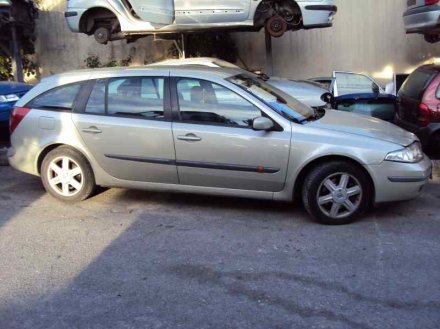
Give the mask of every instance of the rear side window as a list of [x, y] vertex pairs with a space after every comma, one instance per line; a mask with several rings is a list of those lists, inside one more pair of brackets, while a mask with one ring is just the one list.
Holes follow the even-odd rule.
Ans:
[[436, 96], [437, 99], [440, 99], [440, 83], [437, 89]]
[[400, 94], [418, 100], [422, 99], [425, 91], [434, 76], [432, 72], [421, 70], [417, 70], [411, 74], [405, 82], [400, 90]]
[[86, 113], [99, 114], [105, 114], [105, 104], [106, 80], [97, 80], [94, 86], [88, 101], [85, 111]]
[[109, 80], [108, 87], [107, 114], [134, 117], [142, 117], [150, 119], [164, 119], [164, 78], [142, 77], [131, 77], [129, 78], [117, 78]]
[[44, 93], [38, 96], [31, 101], [27, 106], [31, 108], [42, 109], [69, 110], [72, 110], [74, 105], [75, 100], [78, 94], [81, 87], [81, 83], [75, 83], [55, 88]]

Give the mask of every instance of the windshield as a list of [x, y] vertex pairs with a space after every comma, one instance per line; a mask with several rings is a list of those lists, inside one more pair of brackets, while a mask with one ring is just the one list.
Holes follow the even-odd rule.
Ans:
[[282, 116], [292, 121], [299, 123], [304, 123], [310, 120], [316, 119], [316, 114], [313, 109], [302, 103], [277, 88], [272, 86], [258, 78], [246, 75], [238, 75], [227, 79], [231, 82], [250, 93], [265, 103]]

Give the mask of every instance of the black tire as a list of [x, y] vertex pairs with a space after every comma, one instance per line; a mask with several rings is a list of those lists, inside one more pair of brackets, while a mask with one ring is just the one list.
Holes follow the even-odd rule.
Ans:
[[[41, 168], [41, 177], [43, 185], [48, 193], [60, 200], [68, 202], [77, 202], [82, 201], [91, 196], [96, 188], [94, 174], [92, 169], [87, 159], [80, 153], [67, 146], [60, 146], [47, 154], [43, 160]], [[66, 184], [61, 182], [57, 185], [49, 183], [54, 179], [63, 175], [54, 173], [56, 172], [48, 167], [55, 163], [60, 163], [66, 158], [71, 160], [69, 166], [72, 173], [67, 179]], [[63, 187], [67, 184], [68, 186], [68, 195], [63, 195]], [[80, 188], [75, 189], [74, 185], [69, 185], [69, 178], [72, 183], [74, 180], [77, 187], [79, 183]], [[73, 171], [74, 169], [81, 172], [76, 174]], [[61, 166], [64, 167], [64, 162]]]
[[425, 34], [424, 37], [425, 41], [429, 43], [433, 43], [432, 44], [436, 43], [440, 41], [440, 35]]
[[[333, 161], [319, 165], [310, 171], [303, 184], [302, 195], [303, 201], [305, 208], [312, 217], [321, 223], [327, 225], [343, 225], [351, 223], [359, 217], [370, 207], [372, 199], [373, 191], [370, 180], [360, 167], [350, 162], [340, 161]], [[349, 183], [344, 191], [345, 195], [339, 193], [339, 186], [334, 186], [338, 188], [333, 193], [328, 190], [328, 197], [332, 194], [334, 195], [333, 199], [326, 204], [320, 205], [318, 201], [320, 193], [326, 190], [325, 182], [331, 177], [339, 177], [336, 175], [348, 175], [349, 179]], [[346, 210], [347, 216], [335, 218], [329, 215], [332, 209], [325, 209], [325, 207], [330, 207], [334, 204], [339, 205], [342, 210]], [[347, 192], [351, 185], [353, 187], [359, 186], [361, 192], [357, 195], [349, 197]], [[357, 205], [356, 209], [351, 213], [345, 205], [349, 200], [352, 205]], [[336, 197], [342, 197], [342, 199], [335, 201]], [[343, 201], [345, 197], [348, 201]], [[345, 202], [340, 205], [339, 202]], [[342, 211], [341, 216], [345, 213]]]

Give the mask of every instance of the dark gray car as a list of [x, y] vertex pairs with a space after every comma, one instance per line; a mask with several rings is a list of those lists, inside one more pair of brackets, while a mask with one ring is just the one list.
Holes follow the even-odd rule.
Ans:
[[427, 42], [434, 43], [440, 41], [440, 0], [408, 0], [407, 3], [408, 8], [404, 15], [405, 28], [407, 33], [416, 33], [423, 34]]

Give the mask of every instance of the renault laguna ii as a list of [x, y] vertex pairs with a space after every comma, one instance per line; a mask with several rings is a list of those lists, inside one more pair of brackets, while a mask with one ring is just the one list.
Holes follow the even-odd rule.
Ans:
[[50, 194], [62, 200], [75, 202], [89, 198], [98, 186], [196, 193], [290, 201], [299, 196], [310, 214], [324, 224], [344, 224], [355, 220], [372, 204], [411, 199], [418, 196], [431, 175], [431, 161], [424, 154], [416, 136], [393, 125], [374, 118], [329, 110], [313, 110], [252, 74], [231, 68], [183, 67], [164, 66], [145, 68], [126, 68], [77, 71], [46, 78], [17, 103], [11, 118], [11, 145], [8, 154], [10, 164], [18, 170], [41, 177], [43, 185]]

